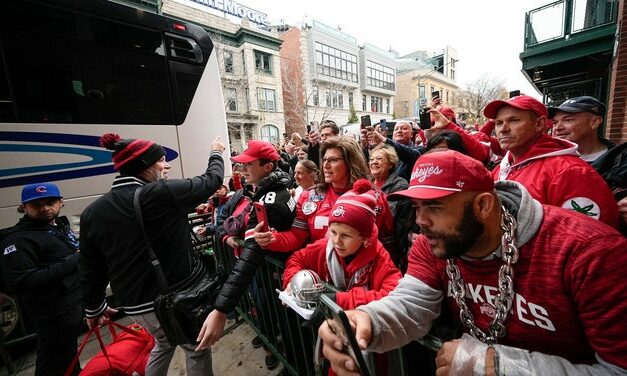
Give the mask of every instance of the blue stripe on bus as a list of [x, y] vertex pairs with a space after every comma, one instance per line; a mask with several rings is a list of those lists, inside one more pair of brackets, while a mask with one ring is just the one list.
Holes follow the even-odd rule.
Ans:
[[15, 175], [49, 172], [53, 170], [67, 169], [111, 163], [111, 152], [107, 150], [101, 150], [71, 147], [41, 145], [5, 144], [0, 144], [0, 153], [6, 152], [29, 153], [47, 153], [71, 155], [79, 155], [89, 157], [88, 161], [62, 163], [58, 164], [41, 165], [35, 166], [0, 169], [0, 177], [5, 177]]
[[[111, 159], [111, 151], [104, 149], [98, 150], [94, 149], [58, 146], [29, 144], [0, 144], [0, 152], [39, 152], [60, 154], [83, 155], [89, 157], [90, 161], [23, 167], [0, 169], [0, 177], [30, 174], [26, 176], [0, 179], [0, 188], [54, 180], [63, 180], [115, 173]], [[53, 143], [71, 145], [99, 146], [99, 136], [36, 132], [0, 132], [0, 141], [16, 141], [38, 143]], [[164, 146], [166, 153], [166, 160], [170, 161], [178, 157], [178, 152]], [[87, 167], [93, 165], [101, 165], [108, 162], [107, 166]], [[56, 171], [55, 170], [72, 168], [72, 171]]]

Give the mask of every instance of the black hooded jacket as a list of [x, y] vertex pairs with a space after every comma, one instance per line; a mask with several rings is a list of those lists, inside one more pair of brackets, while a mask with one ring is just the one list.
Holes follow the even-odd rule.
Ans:
[[[245, 246], [229, 275], [218, 296], [215, 303], [215, 308], [221, 312], [228, 313], [232, 311], [250, 283], [257, 269], [263, 260], [265, 255], [273, 253], [261, 249], [252, 236], [252, 231], [258, 224], [255, 212], [253, 209], [246, 227]], [[283, 171], [277, 169], [258, 183], [257, 188], [252, 197], [252, 201], [263, 203], [266, 208], [269, 226], [279, 231], [285, 231], [291, 227], [294, 217], [295, 203], [288, 189], [291, 185], [291, 177]], [[237, 194], [237, 197], [243, 198], [243, 194]], [[236, 207], [237, 203], [232, 203], [232, 208]]]

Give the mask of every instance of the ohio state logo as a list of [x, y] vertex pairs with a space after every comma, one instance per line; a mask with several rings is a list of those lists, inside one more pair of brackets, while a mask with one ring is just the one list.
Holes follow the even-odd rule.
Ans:
[[38, 193], [46, 193], [47, 191], [47, 187], [45, 186], [40, 186], [36, 187], [35, 191]]
[[491, 305], [487, 303], [483, 303], [480, 307], [480, 312], [485, 315], [489, 317], [494, 318], [495, 314], [495, 308]]
[[336, 217], [340, 217], [344, 215], [346, 211], [345, 210], [343, 206], [338, 206], [334, 211], [333, 209], [332, 216]]
[[411, 177], [412, 182], [415, 178], [417, 182], [423, 182], [428, 178], [434, 175], [438, 175], [442, 173], [444, 171], [438, 166], [431, 166], [427, 167], [422, 167], [416, 168], [413, 172], [411, 176]]

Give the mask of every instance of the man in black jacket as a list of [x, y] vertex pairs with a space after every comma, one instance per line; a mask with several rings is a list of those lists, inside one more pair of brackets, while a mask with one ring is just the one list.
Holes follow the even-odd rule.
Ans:
[[[16, 225], [3, 231], [1, 237], [3, 254], [2, 263], [3, 273], [9, 289], [16, 294], [27, 314], [35, 325], [37, 341], [36, 375], [63, 375], [77, 353], [77, 340], [82, 322], [82, 312], [80, 304], [78, 257], [78, 242], [70, 228], [68, 218], [59, 215], [63, 202], [61, 194], [57, 186], [51, 183], [38, 183], [24, 186], [22, 192], [22, 204], [18, 210], [25, 214]], [[81, 368], [77, 367], [74, 371], [77, 375]]]
[[[203, 202], [221, 186], [224, 173], [222, 154], [225, 148], [218, 138], [213, 142], [207, 168], [204, 174], [192, 178], [167, 180], [167, 171], [170, 167], [165, 159], [165, 150], [159, 145], [149, 140], [121, 139], [118, 135], [108, 134], [101, 137], [101, 145], [114, 151], [112, 155], [114, 166], [121, 174], [114, 179], [111, 190], [85, 209], [81, 217], [81, 243], [80, 264], [84, 306], [90, 327], [96, 324], [101, 316], [107, 314], [108, 308], [105, 299], [105, 290], [109, 281], [115, 296], [127, 314], [151, 332], [157, 341], [147, 364], [146, 375], [166, 375], [175, 348], [169, 344], [153, 311], [153, 301], [160, 291], [155, 272], [150, 262], [145, 241], [133, 207], [133, 197], [136, 190], [141, 189], [139, 199], [147, 235], [170, 286], [175, 285], [191, 273], [191, 262], [192, 248], [188, 218], [188, 214], [199, 204]], [[195, 353], [193, 345], [182, 345], [186, 354], [188, 375], [213, 375], [210, 350]]]
[[[291, 184], [291, 177], [276, 167], [280, 156], [271, 144], [263, 141], [252, 140], [245, 151], [231, 160], [243, 165], [243, 174], [248, 183], [256, 184], [250, 201], [263, 203], [266, 208], [269, 226], [279, 231], [284, 231], [290, 228], [292, 224], [296, 204], [288, 189]], [[201, 340], [197, 350], [206, 349], [220, 338], [226, 321], [227, 314], [232, 311], [248, 287], [253, 281], [254, 274], [264, 258], [265, 251], [260, 248], [253, 238], [253, 233], [259, 224], [254, 209], [243, 229], [244, 244], [241, 254], [216, 300], [213, 312], [209, 315], [202, 328], [199, 336]], [[232, 241], [237, 235], [227, 234], [226, 230], [218, 228], [217, 233], [221, 239], [231, 246], [237, 246], [237, 243]], [[277, 364], [268, 353], [265, 361], [268, 368], [273, 368]], [[239, 206], [237, 202], [229, 202], [229, 208], [224, 211], [231, 214]], [[238, 191], [232, 198], [246, 199], [245, 194]]]

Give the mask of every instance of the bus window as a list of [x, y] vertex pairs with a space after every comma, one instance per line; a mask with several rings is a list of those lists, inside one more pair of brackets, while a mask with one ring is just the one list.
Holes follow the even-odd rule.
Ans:
[[18, 121], [23, 122], [44, 122], [100, 124], [173, 124], [165, 57], [154, 53], [146, 53], [140, 49], [136, 50], [101, 45], [83, 41], [32, 34], [17, 33], [8, 37], [4, 47], [18, 111]]
[[16, 121], [12, 98], [10, 92], [4, 65], [0, 63], [0, 122], [14, 122]]

